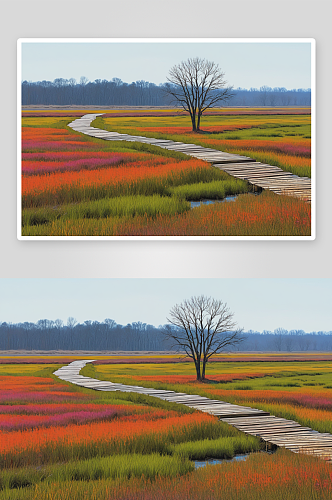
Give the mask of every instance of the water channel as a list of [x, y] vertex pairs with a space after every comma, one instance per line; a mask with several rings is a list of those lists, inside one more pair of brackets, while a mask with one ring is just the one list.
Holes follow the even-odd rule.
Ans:
[[196, 469], [203, 467], [205, 467], [208, 465], [215, 465], [230, 462], [235, 462], [244, 461], [253, 453], [263, 453], [269, 455], [276, 453], [277, 447], [271, 449], [267, 450], [262, 450], [258, 452], [247, 453], [243, 454], [238, 454], [233, 457], [234, 458], [228, 459], [218, 459], [214, 458], [202, 460], [193, 460]]
[[239, 195], [235, 195], [231, 196], [228, 196], [221, 200], [205, 199], [198, 201], [190, 201], [191, 205], [191, 208], [200, 207], [198, 206], [204, 205], [208, 205], [216, 203], [220, 203], [228, 201], [235, 201], [238, 196]]
[[[197, 201], [190, 201], [192, 209], [198, 207], [202, 205], [208, 205], [216, 203], [231, 202], [235, 201], [238, 197], [240, 195], [229, 195], [222, 199], [204, 199]], [[247, 194], [257, 196], [262, 192], [262, 190], [258, 190], [254, 192], [245, 193]]]
[[229, 459], [216, 459], [196, 460], [194, 462], [196, 470], [198, 468], [204, 467], [208, 465], [214, 465], [223, 463], [227, 462], [240, 461], [244, 461], [251, 454], [249, 453], [247, 454], [243, 454], [235, 455], [233, 458]]

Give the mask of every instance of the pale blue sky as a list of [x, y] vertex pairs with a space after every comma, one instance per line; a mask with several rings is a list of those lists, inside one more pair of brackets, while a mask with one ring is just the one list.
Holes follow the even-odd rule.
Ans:
[[311, 88], [311, 43], [256, 42], [252, 43], [235, 42], [211, 43], [177, 43], [173, 42], [165, 43], [117, 43], [92, 43], [24, 42], [22, 46], [22, 80], [35, 81], [47, 80], [52, 81], [56, 78], [74, 78], [78, 81], [82, 75], [90, 80], [119, 78], [128, 83], [139, 80], [144, 80], [159, 84], [165, 82], [169, 69], [174, 65], [190, 57], [200, 57], [216, 62], [224, 72], [227, 83], [236, 87], [246, 88], [263, 86], [292, 88]]
[[124, 324], [140, 321], [157, 326], [166, 323], [167, 314], [172, 306], [194, 295], [207, 295], [225, 301], [234, 313], [234, 318], [240, 326], [248, 330], [273, 330], [279, 327], [309, 331], [332, 331], [331, 297], [332, 293], [332, 279], [239, 279], [0, 279], [0, 322], [6, 321], [14, 323], [28, 321], [35, 322], [39, 319], [61, 319], [66, 321], [69, 316], [74, 316], [80, 323], [88, 319], [102, 321], [106, 318], [113, 318], [117, 323]]

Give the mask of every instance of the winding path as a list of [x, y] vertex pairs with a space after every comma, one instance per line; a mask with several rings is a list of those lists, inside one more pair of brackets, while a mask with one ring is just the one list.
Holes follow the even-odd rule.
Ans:
[[89, 113], [71, 122], [68, 126], [78, 132], [100, 139], [112, 141], [117, 141], [121, 140], [125, 141], [146, 143], [169, 150], [177, 151], [208, 162], [213, 166], [220, 169], [233, 176], [247, 181], [253, 185], [272, 191], [277, 194], [281, 194], [288, 195], [302, 199], [306, 201], [311, 201], [311, 179], [307, 177], [300, 177], [288, 172], [283, 171], [281, 168], [258, 162], [249, 157], [224, 152], [210, 148], [207, 148], [193, 144], [188, 144], [169, 140], [157, 139], [105, 131], [91, 126], [91, 122], [98, 116], [104, 115], [102, 113], [92, 114]]
[[305, 453], [315, 455], [328, 461], [332, 462], [332, 435], [327, 433], [320, 433], [308, 427], [303, 427], [297, 422], [276, 417], [261, 410], [232, 404], [197, 395], [191, 395], [164, 390], [119, 384], [106, 381], [102, 381], [80, 375], [80, 370], [88, 363], [95, 360], [78, 360], [55, 371], [54, 374], [60, 379], [85, 388], [102, 391], [109, 391], [132, 392], [155, 397], [168, 401], [186, 405], [191, 408], [217, 416], [223, 421], [248, 434], [260, 437], [267, 443], [283, 447], [295, 453]]

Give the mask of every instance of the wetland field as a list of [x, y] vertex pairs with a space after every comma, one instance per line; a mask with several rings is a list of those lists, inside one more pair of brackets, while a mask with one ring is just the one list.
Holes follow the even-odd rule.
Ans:
[[[301, 177], [311, 177], [311, 119], [310, 108], [226, 108], [211, 110], [204, 115], [200, 133], [192, 133], [189, 118], [177, 109], [92, 109], [86, 110], [24, 109], [22, 115], [22, 160], [21, 195], [22, 199], [21, 236], [96, 237], [119, 236], [123, 237], [187, 236], [191, 237], [224, 236], [311, 236], [311, 215], [310, 204], [292, 196], [278, 195], [268, 190], [259, 193], [247, 181], [235, 178], [203, 160], [148, 144], [120, 141], [109, 141], [85, 135], [68, 127], [71, 122], [89, 112], [104, 113], [92, 122], [90, 126], [110, 131], [200, 145], [209, 148], [251, 157], [257, 161], [278, 167]], [[216, 203], [193, 205], [202, 200], [220, 201]]]
[[[69, 353], [61, 356], [34, 355], [18, 356], [2, 355], [0, 359], [0, 462], [0, 500], [107, 500], [161, 499], [166, 500], [256, 500], [264, 498], [275, 500], [295, 500], [330, 499], [332, 494], [332, 464], [316, 457], [278, 449], [266, 454], [265, 444], [257, 437], [247, 435], [209, 415], [184, 406], [140, 394], [119, 392], [105, 392], [82, 388], [60, 380], [52, 372], [76, 359], [95, 359], [81, 370], [81, 374], [98, 379], [127, 384], [167, 389], [262, 409], [274, 415], [295, 420], [320, 432], [331, 433], [332, 391], [332, 355], [318, 353], [262, 354], [240, 353], [216, 357], [208, 364], [207, 379], [204, 383], [196, 381], [192, 363], [176, 355], [157, 354], [77, 356]], [[195, 468], [195, 460], [217, 459], [220, 463]], [[246, 459], [230, 461], [235, 455], [245, 455]]]

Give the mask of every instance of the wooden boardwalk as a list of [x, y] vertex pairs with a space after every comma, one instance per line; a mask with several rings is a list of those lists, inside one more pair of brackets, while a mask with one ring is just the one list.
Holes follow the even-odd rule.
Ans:
[[157, 139], [105, 131], [91, 126], [91, 122], [98, 116], [104, 113], [97, 113], [95, 114], [87, 114], [75, 120], [68, 125], [74, 130], [87, 135], [105, 140], [114, 141], [124, 140], [125, 141], [146, 143], [169, 150], [177, 151], [208, 162], [213, 166], [220, 169], [233, 176], [247, 181], [251, 184], [258, 187], [272, 191], [277, 194], [282, 194], [300, 198], [306, 201], [311, 201], [311, 179], [306, 177], [300, 177], [288, 172], [283, 171], [281, 168], [258, 162], [249, 157], [224, 152], [211, 148], [207, 148], [193, 144], [189, 144], [167, 140]]
[[217, 416], [223, 421], [235, 427], [245, 433], [259, 437], [266, 442], [266, 445], [274, 445], [285, 448], [296, 453], [305, 453], [314, 455], [331, 462], [332, 458], [332, 435], [327, 433], [320, 433], [308, 427], [304, 427], [294, 421], [276, 417], [258, 409], [233, 404], [197, 395], [190, 395], [183, 393], [177, 393], [173, 391], [125, 385], [104, 381], [82, 376], [78, 373], [85, 365], [94, 360], [78, 360], [53, 372], [59, 379], [87, 388], [102, 391], [111, 391], [132, 392], [155, 397], [168, 401], [186, 405], [191, 408]]

